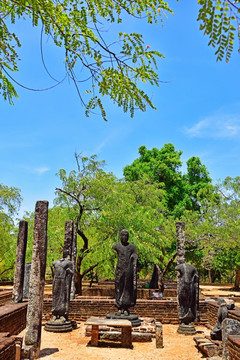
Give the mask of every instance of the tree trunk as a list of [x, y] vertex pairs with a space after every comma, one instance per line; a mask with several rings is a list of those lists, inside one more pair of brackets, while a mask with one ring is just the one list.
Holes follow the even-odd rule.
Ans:
[[236, 274], [234, 286], [234, 290], [236, 291], [240, 291], [239, 284], [240, 286], [240, 267], [236, 272]]
[[211, 285], [212, 281], [212, 278], [211, 269], [208, 269], [208, 276], [209, 282]]

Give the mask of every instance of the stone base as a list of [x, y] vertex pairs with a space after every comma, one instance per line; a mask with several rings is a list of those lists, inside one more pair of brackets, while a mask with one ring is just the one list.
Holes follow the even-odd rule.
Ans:
[[185, 324], [180, 324], [178, 328], [177, 332], [184, 335], [192, 335], [196, 334], [196, 330], [193, 324], [191, 323], [187, 325]]
[[44, 328], [45, 328], [46, 331], [59, 333], [72, 331], [73, 328], [72, 323], [73, 322], [66, 320], [68, 321], [61, 322], [57, 320], [51, 320], [46, 323]]
[[216, 357], [220, 355], [218, 345], [217, 345], [205, 337], [195, 337], [193, 338], [196, 343], [197, 348], [206, 356], [209, 358]]
[[[100, 331], [99, 334], [100, 341], [101, 340], [120, 341], [121, 341], [121, 332], [119, 331]], [[151, 342], [153, 337], [154, 336], [150, 333], [144, 332], [146, 333], [132, 332], [132, 341], [135, 342]]]
[[37, 359], [39, 357], [40, 353], [40, 348], [32, 345], [23, 345], [23, 346], [21, 350], [21, 359]]
[[113, 313], [111, 313], [107, 314], [106, 318], [109, 319], [129, 320], [132, 324], [132, 327], [137, 327], [141, 325], [141, 320], [139, 319], [137, 314], [133, 314], [125, 315], [122, 313], [120, 314], [117, 312]]

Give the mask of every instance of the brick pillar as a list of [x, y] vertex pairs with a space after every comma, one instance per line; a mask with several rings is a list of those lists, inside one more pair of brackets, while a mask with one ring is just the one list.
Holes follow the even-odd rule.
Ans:
[[132, 327], [130, 326], [122, 326], [121, 341], [121, 346], [125, 348], [132, 348]]
[[185, 222], [176, 222], [177, 241], [177, 264], [180, 264], [185, 262]]
[[22, 220], [24, 221], [20, 221], [19, 225], [19, 229], [17, 243], [16, 260], [15, 267], [14, 282], [13, 289], [12, 300], [14, 303], [18, 303], [22, 302], [23, 296], [24, 271], [27, 242], [28, 229], [28, 225], [27, 221]]
[[47, 244], [47, 231], [48, 209], [48, 201], [37, 201], [35, 209], [34, 235], [32, 261], [32, 265], [30, 279], [29, 300], [27, 312], [27, 321], [25, 339], [25, 344], [29, 349], [29, 359], [34, 359], [38, 357], [40, 352], [41, 336], [41, 328], [43, 305], [46, 266]]
[[97, 325], [92, 325], [91, 341], [91, 345], [96, 346], [98, 346], [99, 332], [99, 326]]

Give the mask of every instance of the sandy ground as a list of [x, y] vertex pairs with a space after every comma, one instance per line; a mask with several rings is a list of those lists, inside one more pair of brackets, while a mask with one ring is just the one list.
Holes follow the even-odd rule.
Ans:
[[229, 298], [234, 298], [235, 305], [239, 307], [240, 307], [240, 292], [234, 291], [230, 291], [230, 290], [233, 286], [233, 284], [218, 284], [217, 286], [209, 285], [200, 285], [200, 289], [202, 294], [207, 298], [216, 297], [221, 296]]
[[[113, 342], [109, 343], [101, 343], [99, 347], [92, 347], [89, 343], [91, 338], [85, 336], [85, 326], [83, 322], [78, 324], [78, 328], [69, 333], [62, 333], [60, 334], [47, 332], [42, 328], [42, 337], [40, 359], [49, 360], [80, 360], [84, 359], [93, 360], [155, 360], [159, 358], [162, 360], [195, 360], [204, 358], [202, 354], [195, 348], [194, 336], [200, 336], [209, 335], [210, 330], [204, 327], [196, 326], [197, 334], [193, 336], [185, 336], [177, 333], [177, 326], [173, 325], [163, 325], [163, 329], [164, 349], [156, 349], [154, 338], [152, 342], [142, 343], [133, 342], [133, 349], [125, 349], [121, 348], [120, 343]], [[231, 297], [234, 296], [235, 304], [240, 307], [240, 293], [228, 290], [233, 286], [230, 284], [221, 284], [217, 286], [205, 285], [200, 286], [202, 294], [208, 298], [219, 296]], [[45, 293], [51, 293], [51, 286], [47, 285]], [[18, 335], [24, 336], [24, 331]]]
[[[120, 347], [120, 343], [114, 342], [100, 342], [100, 347], [94, 347], [89, 344], [90, 338], [85, 336], [85, 327], [84, 323], [78, 324], [78, 328], [69, 333], [61, 333], [61, 334], [46, 332], [43, 328], [42, 335], [42, 341], [41, 346], [40, 359], [53, 360], [78, 360], [82, 359], [95, 360], [155, 360], [159, 358], [162, 360], [192, 360], [203, 359], [202, 355], [195, 346], [195, 343], [193, 339], [194, 336], [204, 336], [204, 334], [209, 334], [209, 330], [204, 327], [200, 326], [197, 327], [197, 334], [193, 336], [185, 336], [177, 333], [177, 326], [173, 325], [163, 325], [163, 329], [164, 349], [157, 349], [155, 343], [155, 338], [152, 342], [142, 343], [133, 342], [133, 349], [124, 349]], [[24, 335], [24, 332], [18, 335]]]

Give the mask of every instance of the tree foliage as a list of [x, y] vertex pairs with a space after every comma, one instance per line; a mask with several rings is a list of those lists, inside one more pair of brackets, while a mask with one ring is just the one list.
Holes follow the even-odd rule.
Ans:
[[[157, 58], [163, 56], [157, 51], [152, 50], [145, 44], [141, 34], [119, 32], [114, 41], [109, 42], [104, 34], [105, 27], [112, 23], [120, 24], [125, 16], [141, 19], [151, 23], [157, 23], [165, 12], [173, 13], [165, 1], [151, 1], [147, 0], [141, 1], [112, 0], [98, 1], [100, 0], [80, 1], [66, 0], [62, 1], [30, 0], [0, 1], [0, 90], [4, 97], [11, 103], [16, 95], [16, 91], [12, 83], [10, 72], [18, 70], [19, 57], [17, 49], [21, 44], [19, 39], [15, 33], [13, 24], [20, 19], [31, 19], [33, 27], [41, 25], [44, 33], [52, 38], [55, 45], [64, 49], [65, 53], [64, 60], [68, 77], [73, 80], [82, 102], [86, 109], [86, 116], [97, 107], [101, 110], [102, 117], [106, 120], [106, 114], [102, 101], [102, 97], [107, 95], [125, 111], [129, 111], [133, 117], [135, 107], [144, 111], [147, 105], [154, 108], [152, 101], [139, 85], [141, 82], [153, 85], [158, 85], [159, 79], [155, 70]], [[88, 81], [85, 94], [79, 87], [78, 83]]]
[[221, 60], [225, 57], [227, 63], [231, 56], [233, 50], [234, 44], [234, 40], [237, 33], [238, 41], [239, 44], [240, 38], [239, 22], [240, 18], [240, 0], [229, 1], [231, 0], [198, 0], [200, 7], [198, 18], [200, 22], [200, 29], [203, 30], [205, 35], [209, 36], [210, 40], [208, 44], [215, 48], [216, 48], [216, 52], [217, 60]]
[[134, 181], [147, 177], [146, 181], [150, 181], [152, 183], [157, 183], [165, 189], [166, 193], [166, 197], [168, 213], [175, 216], [180, 217], [185, 210], [200, 211], [200, 200], [213, 191], [213, 187], [211, 184], [211, 179], [205, 165], [203, 165], [198, 157], [192, 157], [187, 162], [187, 172], [184, 176], [180, 170], [182, 163], [181, 158], [182, 150], [177, 151], [173, 144], [167, 143], [160, 150], [156, 148], [149, 150], [144, 146], [139, 147], [139, 151], [140, 157], [133, 161], [133, 163], [124, 168], [124, 176], [127, 181]]
[[59, 175], [62, 181], [62, 189], [58, 188], [55, 205], [68, 207], [69, 218], [75, 220], [78, 235], [78, 251], [77, 270], [80, 277], [88, 274], [95, 264], [99, 276], [111, 278], [114, 274], [114, 253], [112, 249], [112, 244], [119, 241], [118, 236], [121, 230], [125, 228], [129, 231], [132, 242], [136, 245], [139, 258], [139, 269], [141, 277], [145, 275], [152, 269], [154, 263], [164, 263], [166, 250], [172, 248], [173, 239], [169, 234], [168, 228], [172, 226], [164, 215], [166, 211], [165, 191], [157, 184], [147, 183], [141, 179], [134, 182], [127, 182], [116, 179], [113, 175], [103, 171], [101, 162], [97, 161], [95, 156], [88, 158], [76, 156], [78, 167], [77, 171], [72, 171], [67, 175], [65, 170], [60, 170]]
[[13, 269], [15, 261], [17, 240], [16, 237], [17, 232], [14, 223], [13, 219], [16, 214], [18, 210], [22, 199], [18, 188], [5, 186], [7, 185], [0, 184], [0, 245], [0, 278], [8, 278], [13, 276]]

